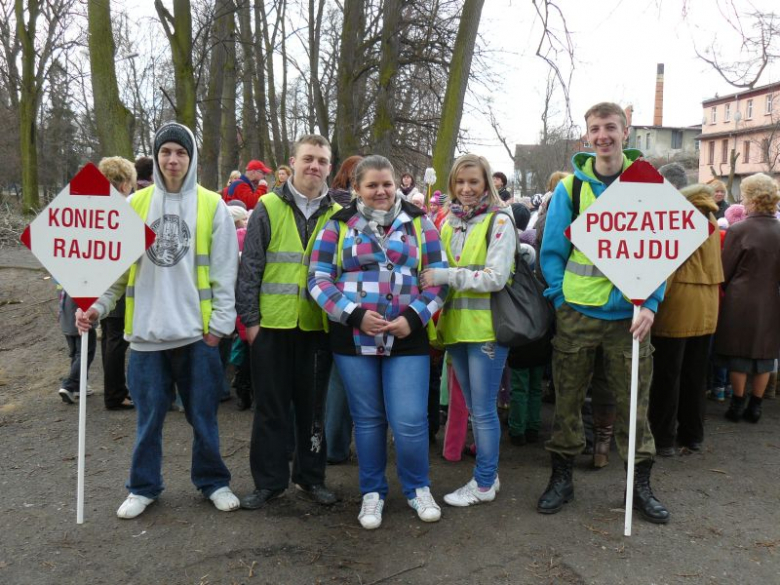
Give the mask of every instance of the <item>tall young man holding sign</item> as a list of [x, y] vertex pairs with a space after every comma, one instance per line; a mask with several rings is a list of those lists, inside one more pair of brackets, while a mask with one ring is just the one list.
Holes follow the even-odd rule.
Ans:
[[154, 183], [131, 196], [130, 203], [156, 234], [156, 241], [130, 270], [84, 313], [77, 312], [77, 325], [83, 332], [98, 318], [104, 318], [126, 291], [125, 334], [131, 349], [128, 371], [129, 388], [137, 410], [137, 435], [127, 487], [130, 493], [116, 513], [121, 518], [133, 518], [142, 513], [162, 492], [162, 426], [173, 397], [173, 384], [181, 394], [186, 416], [194, 431], [191, 474], [193, 483], [221, 512], [238, 509], [239, 502], [228, 486], [231, 476], [220, 455], [217, 415], [223, 372], [217, 346], [221, 338], [232, 333], [236, 320], [234, 289], [237, 272], [238, 253], [236, 235], [231, 217], [219, 195], [199, 186], [196, 179], [197, 159], [194, 137], [187, 127], [170, 122], [156, 131], [154, 143]]
[[574, 497], [572, 474], [574, 459], [586, 446], [580, 412], [593, 373], [597, 351], [603, 356], [603, 370], [617, 404], [616, 440], [621, 457], [627, 459], [630, 398], [632, 336], [640, 340], [639, 384], [637, 416], [634, 506], [648, 520], [655, 523], [668, 523], [669, 513], [653, 495], [649, 482], [655, 447], [647, 419], [647, 412], [652, 371], [652, 351], [649, 334], [659, 302], [663, 299], [663, 285], [645, 301], [637, 319], [632, 323], [633, 306], [584, 254], [572, 246], [565, 234], [566, 228], [590, 205], [642, 154], [638, 151], [621, 149], [628, 136], [626, 117], [619, 105], [605, 102], [594, 106], [586, 112], [587, 138], [595, 153], [579, 153], [573, 157], [574, 173], [559, 183], [549, 206], [540, 258], [542, 272], [549, 286], [545, 294], [555, 304], [557, 319], [557, 334], [554, 340], [553, 369], [556, 397], [553, 435], [546, 445], [552, 459], [552, 477], [537, 506], [539, 513], [555, 514]]

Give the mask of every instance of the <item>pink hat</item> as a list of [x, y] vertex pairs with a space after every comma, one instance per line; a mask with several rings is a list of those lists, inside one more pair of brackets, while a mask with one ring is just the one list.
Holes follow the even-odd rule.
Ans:
[[747, 215], [746, 211], [744, 206], [740, 204], [735, 204], [728, 207], [725, 211], [724, 216], [728, 221], [730, 226], [731, 226], [745, 219]]

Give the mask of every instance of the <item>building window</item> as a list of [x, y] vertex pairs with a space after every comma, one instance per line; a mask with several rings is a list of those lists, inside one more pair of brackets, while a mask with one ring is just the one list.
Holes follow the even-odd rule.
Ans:
[[728, 103], [724, 105], [724, 122], [730, 122], [731, 118], [731, 105], [732, 104]]
[[716, 124], [717, 122], [717, 108], [712, 106], [711, 111], [711, 124]]
[[772, 113], [773, 103], [773, 94], [768, 94], [766, 97], [766, 105], [765, 114], [770, 114]]
[[697, 152], [701, 151], [700, 150], [700, 140], [694, 140], [694, 150]]
[[745, 140], [743, 144], [743, 162], [745, 163], [749, 163], [750, 159], [750, 142], [749, 140]]
[[672, 130], [671, 139], [671, 149], [681, 149], [683, 140], [683, 132], [680, 130]]
[[649, 151], [651, 147], [651, 136], [649, 132], [646, 136], [646, 150], [648, 150]]
[[753, 113], [753, 99], [749, 99], [747, 100], [746, 111], [746, 119], [752, 119]]
[[727, 163], [728, 161], [728, 139], [725, 139], [721, 141], [722, 148], [720, 149], [722, 150], [721, 163]]
[[770, 142], [768, 138], [763, 138], [761, 144], [761, 162], [766, 164], [769, 160]]
[[714, 164], [715, 152], [715, 144], [714, 140], [709, 142], [709, 147], [708, 164], [712, 165]]

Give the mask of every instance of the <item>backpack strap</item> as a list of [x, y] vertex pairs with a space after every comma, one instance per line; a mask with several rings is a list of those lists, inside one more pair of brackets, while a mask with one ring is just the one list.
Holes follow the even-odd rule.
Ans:
[[580, 203], [582, 184], [582, 180], [575, 175], [573, 179], [572, 192], [572, 216], [571, 221], [572, 223], [576, 220], [580, 213]]

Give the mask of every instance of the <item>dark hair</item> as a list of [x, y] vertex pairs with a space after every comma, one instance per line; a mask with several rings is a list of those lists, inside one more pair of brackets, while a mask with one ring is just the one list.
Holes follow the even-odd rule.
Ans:
[[331, 151], [331, 146], [327, 138], [320, 135], [310, 134], [309, 135], [305, 135], [299, 138], [294, 144], [291, 152], [293, 157], [297, 156], [298, 149], [301, 145], [306, 144], [323, 147]]
[[411, 185], [409, 186], [414, 187], [416, 184], [415, 179], [413, 175], [409, 173], [403, 173], [401, 176], [401, 182], [403, 185], [403, 179], [407, 177], [411, 178]]
[[355, 155], [349, 157], [343, 161], [335, 177], [332, 182], [331, 187], [334, 189], [349, 190], [354, 180], [354, 169], [363, 158], [362, 156]]
[[361, 182], [366, 172], [370, 170], [375, 170], [379, 171], [384, 170], [389, 170], [393, 176], [394, 174], [394, 168], [388, 159], [380, 155], [370, 155], [359, 161], [354, 170], [354, 187], [358, 186]]
[[137, 158], [134, 164], [137, 175], [137, 180], [151, 181], [153, 174], [153, 159], [150, 157], [145, 156]]
[[505, 188], [508, 182], [507, 176], [502, 172], [494, 172], [492, 176], [493, 178], [497, 178], [501, 180], [502, 182], [502, 186]]

